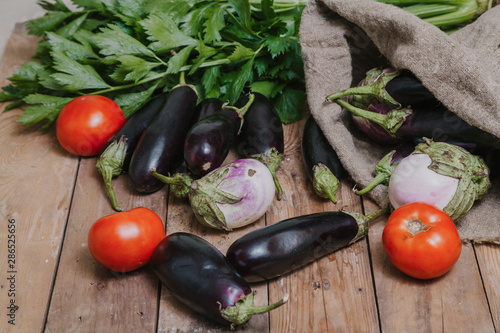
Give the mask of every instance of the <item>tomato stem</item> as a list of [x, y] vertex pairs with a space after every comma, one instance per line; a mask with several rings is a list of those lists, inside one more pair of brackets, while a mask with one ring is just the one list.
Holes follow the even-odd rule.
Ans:
[[426, 232], [432, 228], [432, 226], [424, 224], [423, 222], [418, 219], [414, 218], [407, 222], [406, 229], [413, 237], [422, 232]]

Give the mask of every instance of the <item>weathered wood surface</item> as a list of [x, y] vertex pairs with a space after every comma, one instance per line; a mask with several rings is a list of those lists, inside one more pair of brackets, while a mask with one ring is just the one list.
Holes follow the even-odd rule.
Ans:
[[[112, 213], [100, 176], [95, 167], [96, 158], [79, 159], [64, 152], [57, 143], [53, 130], [45, 131], [20, 125], [16, 121], [22, 110], [14, 110], [0, 114], [0, 207], [3, 229], [0, 233], [0, 305], [3, 310], [0, 322], [0, 332], [231, 332], [229, 328], [214, 324], [197, 315], [174, 298], [160, 283], [148, 267], [126, 274], [112, 273], [94, 261], [87, 250], [87, 232], [93, 222], [100, 217]], [[385, 218], [381, 218], [372, 227], [367, 238], [273, 281], [251, 286], [258, 291], [255, 305], [263, 305], [289, 295], [289, 302], [268, 314], [255, 316], [244, 326], [236, 328], [237, 332], [493, 332], [500, 331], [500, 247], [493, 245], [466, 245], [458, 262], [448, 274], [431, 282], [412, 279], [397, 271], [386, 259], [380, 240]], [[378, 208], [367, 200], [362, 200], [351, 192], [353, 184], [347, 179], [342, 184], [337, 205], [316, 197], [307, 179], [301, 158], [301, 140], [303, 121], [286, 127], [286, 154], [278, 175], [284, 190], [284, 198], [275, 203], [266, 216], [251, 226], [231, 232], [221, 232], [201, 226], [196, 220], [187, 202], [170, 195], [167, 187], [152, 195], [134, 194], [126, 177], [121, 177], [113, 182], [123, 208], [147, 207], [158, 213], [166, 224], [167, 234], [179, 231], [191, 232], [202, 236], [224, 252], [234, 239], [253, 229], [291, 217], [320, 211], [343, 209], [356, 212], [372, 212]], [[19, 24], [9, 41], [0, 69], [0, 82], [3, 86], [16, 67], [29, 60], [36, 48], [36, 39], [29, 37]], [[9, 237], [15, 240], [15, 262], [9, 261]]]

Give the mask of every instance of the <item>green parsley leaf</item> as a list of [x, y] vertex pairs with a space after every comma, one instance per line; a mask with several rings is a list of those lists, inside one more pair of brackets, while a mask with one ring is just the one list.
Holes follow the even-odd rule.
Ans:
[[122, 31], [117, 25], [111, 24], [102, 29], [100, 33], [95, 34], [94, 41], [100, 48], [100, 53], [107, 56], [114, 55], [120, 56], [121, 55], [140, 55], [148, 57], [156, 57], [153, 51], [149, 49], [138, 40]]
[[49, 12], [45, 15], [41, 17], [29, 20], [26, 24], [29, 31], [32, 35], [42, 36], [45, 32], [54, 30], [65, 20], [72, 16], [74, 14], [71, 12], [63, 12], [58, 11], [54, 12]]
[[89, 44], [83, 44], [72, 41], [65, 38], [55, 33], [49, 32], [48, 31], [47, 35], [50, 46], [53, 51], [63, 53], [71, 59], [76, 61], [84, 59], [98, 59], [98, 57], [95, 53], [92, 48]]
[[145, 104], [151, 97], [156, 88], [156, 85], [154, 85], [141, 91], [135, 91], [118, 95], [114, 100], [121, 108], [124, 114], [127, 119], [136, 111]]
[[141, 26], [143, 26], [148, 35], [148, 39], [153, 42], [147, 47], [156, 52], [162, 54], [170, 52], [173, 49], [183, 46], [197, 44], [196, 40], [188, 36], [179, 30], [176, 24], [169, 16], [163, 15], [159, 16], [153, 14], [143, 21], [139, 22]]
[[24, 102], [31, 105], [26, 107], [24, 113], [18, 120], [20, 122], [27, 125], [35, 124], [43, 121], [47, 121], [41, 128], [47, 128], [56, 120], [58, 115], [62, 109], [73, 98], [67, 98], [38, 94], [30, 94], [24, 100]]
[[301, 110], [305, 102], [305, 93], [303, 90], [299, 90], [291, 88], [285, 88], [282, 93], [277, 95], [273, 100], [275, 107], [277, 110], [283, 123], [287, 124], [299, 121], [301, 118]]
[[52, 74], [52, 77], [68, 91], [75, 91], [90, 89], [101, 89], [111, 87], [101, 77], [94, 68], [88, 65], [83, 65], [78, 62], [71, 59], [61, 52], [54, 51], [52, 55], [54, 59], [54, 68], [59, 72]]
[[154, 68], [161, 64], [157, 62], [149, 62], [141, 58], [131, 55], [123, 55], [117, 58], [120, 63], [119, 67], [109, 76], [114, 80], [121, 83], [130, 81], [137, 82], [149, 73], [153, 68]]
[[195, 45], [189, 45], [185, 47], [179, 52], [174, 54], [170, 59], [168, 63], [167, 75], [168, 74], [177, 74], [185, 64], [186, 64], [191, 53], [195, 47]]

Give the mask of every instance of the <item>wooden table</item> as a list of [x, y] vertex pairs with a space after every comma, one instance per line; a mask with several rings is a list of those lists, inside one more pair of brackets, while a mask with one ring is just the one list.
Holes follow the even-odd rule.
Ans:
[[[21, 125], [16, 122], [22, 110], [1, 113], [0, 150], [0, 209], [2, 221], [0, 233], [0, 332], [230, 332], [228, 328], [207, 321], [177, 301], [160, 283], [148, 266], [127, 274], [114, 273], [94, 261], [87, 248], [87, 233], [92, 223], [100, 217], [113, 213], [100, 176], [95, 167], [96, 158], [79, 158], [66, 153], [58, 144], [53, 129], [46, 131]], [[381, 245], [381, 236], [386, 216], [374, 224], [366, 238], [345, 249], [336, 252], [282, 278], [251, 286], [258, 291], [255, 305], [263, 305], [290, 295], [288, 303], [268, 314], [255, 316], [245, 325], [235, 330], [242, 332], [491, 332], [500, 331], [500, 246], [466, 244], [458, 262], [446, 276], [430, 281], [415, 280], [399, 272], [388, 262]], [[304, 121], [285, 126], [286, 144], [285, 158], [278, 175], [284, 190], [283, 200], [276, 202], [264, 217], [251, 226], [228, 233], [202, 227], [195, 219], [188, 203], [169, 194], [167, 187], [152, 195], [140, 195], [132, 191], [127, 177], [123, 176], [114, 181], [120, 203], [126, 209], [141, 206], [148, 207], [160, 215], [166, 224], [167, 234], [179, 231], [191, 232], [202, 236], [224, 252], [233, 240], [249, 231], [290, 217], [319, 211], [344, 209], [349, 211], [370, 213], [378, 209], [375, 205], [354, 195], [351, 190], [354, 184], [347, 179], [342, 184], [337, 205], [316, 197], [304, 173], [300, 141]], [[11, 37], [0, 68], [0, 83], [4, 86], [16, 67], [29, 60], [35, 51], [37, 39], [27, 35], [22, 25], [18, 25]]]

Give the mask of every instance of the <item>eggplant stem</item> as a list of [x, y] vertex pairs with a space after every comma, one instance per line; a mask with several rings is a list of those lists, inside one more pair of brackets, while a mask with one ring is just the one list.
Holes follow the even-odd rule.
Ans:
[[277, 192], [277, 199], [280, 200], [282, 199], [283, 191], [280, 183], [276, 173], [281, 164], [283, 159], [283, 155], [274, 147], [273, 147], [264, 154], [257, 154], [250, 156], [264, 164], [268, 168], [271, 173]]
[[96, 163], [96, 167], [101, 174], [103, 178], [108, 195], [111, 201], [112, 207], [117, 211], [122, 211], [121, 207], [118, 205], [115, 193], [112, 184], [112, 178], [121, 174], [122, 169], [126, 154], [127, 146], [126, 139], [123, 135], [119, 140], [116, 140], [109, 145], [100, 156]]
[[247, 112], [254, 101], [255, 99], [255, 95], [250, 93], [249, 96], [248, 94], [249, 99], [245, 105], [243, 107], [239, 108], [238, 108], [234, 106], [226, 106], [228, 105], [223, 106], [223, 108], [228, 109], [232, 109], [236, 112], [237, 112], [240, 118], [241, 118], [240, 127], [238, 130], [238, 134], [239, 134], [243, 125], [243, 118], [246, 113]]
[[187, 197], [193, 183], [193, 179], [187, 174], [175, 174], [169, 177], [170, 176], [163, 175], [157, 172], [155, 168], [151, 168], [149, 173], [161, 181], [174, 187], [173, 192], [177, 197], [183, 198]]
[[356, 107], [345, 101], [340, 99], [334, 101], [335, 102], [356, 116], [366, 119], [383, 127], [388, 133], [393, 134], [399, 129], [404, 122], [407, 116], [409, 116], [413, 111], [409, 108], [393, 109], [386, 114], [377, 113], [377, 112], [370, 111]]
[[367, 235], [369, 229], [374, 221], [385, 214], [390, 212], [390, 205], [388, 205], [368, 215], [364, 215], [360, 213], [349, 212], [348, 214], [352, 216], [357, 221], [358, 225], [358, 232], [356, 236], [351, 240], [350, 244], [352, 244], [359, 240], [363, 238]]
[[355, 193], [355, 194], [359, 195], [363, 195], [367, 193], [380, 184], [381, 184], [387, 181], [387, 175], [380, 173], [378, 174], [377, 174], [367, 186], [360, 190], [356, 190]]
[[338, 200], [335, 196], [338, 190], [340, 183], [338, 179], [327, 166], [321, 163], [319, 163], [313, 167], [313, 188], [317, 195], [321, 197], [326, 199], [330, 199], [335, 205]]

